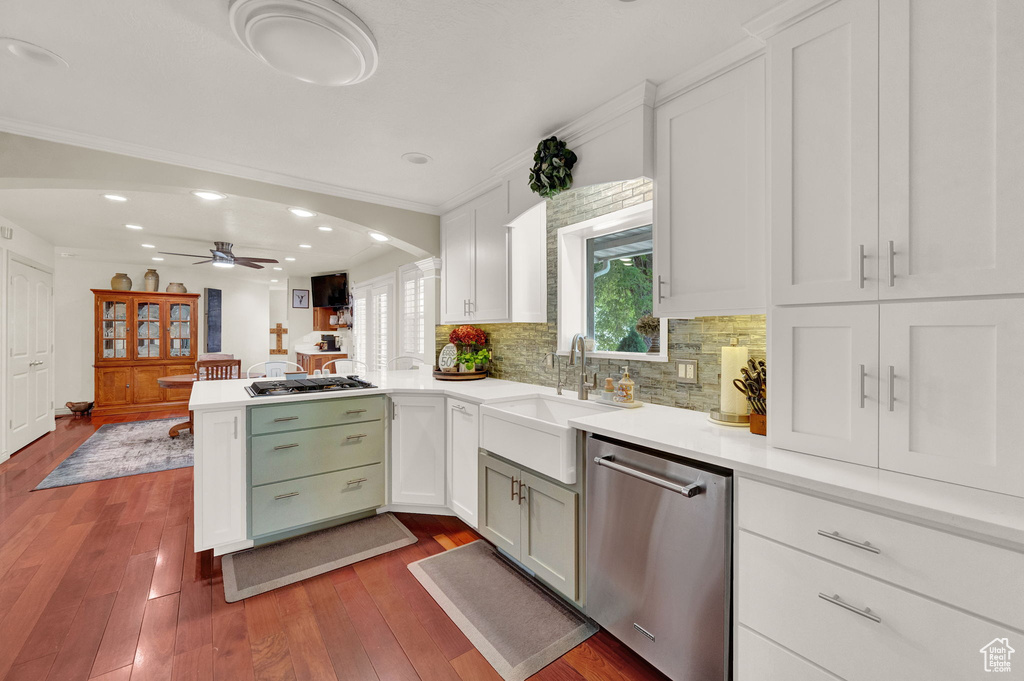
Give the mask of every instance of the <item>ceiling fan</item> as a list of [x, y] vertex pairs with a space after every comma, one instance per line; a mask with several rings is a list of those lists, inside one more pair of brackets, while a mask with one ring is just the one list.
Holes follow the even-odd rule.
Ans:
[[211, 257], [200, 255], [160, 252], [164, 255], [171, 255], [204, 259], [192, 264], [201, 264], [210, 263], [218, 267], [229, 268], [238, 265], [255, 269], [263, 269], [263, 265], [257, 263], [279, 263], [276, 259], [245, 257], [237, 256], [232, 253], [232, 243], [216, 241], [214, 249], [210, 249]]

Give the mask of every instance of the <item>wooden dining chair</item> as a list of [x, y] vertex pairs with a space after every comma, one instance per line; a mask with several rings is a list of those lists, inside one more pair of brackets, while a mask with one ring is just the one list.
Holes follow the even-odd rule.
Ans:
[[214, 360], [197, 361], [196, 368], [197, 380], [201, 381], [208, 380], [223, 380], [236, 379], [240, 377], [241, 367], [241, 360], [237, 359], [220, 359]]

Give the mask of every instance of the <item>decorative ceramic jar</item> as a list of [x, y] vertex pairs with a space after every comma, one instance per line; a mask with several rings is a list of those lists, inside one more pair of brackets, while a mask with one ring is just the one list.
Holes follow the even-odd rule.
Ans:
[[158, 291], [159, 283], [159, 276], [155, 269], [148, 269], [144, 276], [145, 287], [145, 291], [150, 292], [154, 292]]
[[187, 289], [184, 284], [180, 283], [169, 283], [166, 289], [166, 292], [173, 293], [187, 293]]
[[118, 291], [130, 291], [132, 287], [132, 281], [126, 273], [116, 273], [114, 277], [111, 280], [111, 289]]

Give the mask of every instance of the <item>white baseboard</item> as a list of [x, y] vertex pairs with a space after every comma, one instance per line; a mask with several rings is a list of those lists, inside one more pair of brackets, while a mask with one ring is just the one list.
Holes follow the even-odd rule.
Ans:
[[456, 514], [446, 506], [416, 505], [417, 504], [396, 504], [392, 503], [381, 507], [377, 509], [378, 514], [388, 512], [393, 512], [419, 514], [453, 516]]

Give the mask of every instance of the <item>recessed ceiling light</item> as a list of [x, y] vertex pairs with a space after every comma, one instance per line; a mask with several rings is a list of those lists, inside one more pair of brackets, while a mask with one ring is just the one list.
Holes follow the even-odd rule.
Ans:
[[278, 280], [276, 279], [272, 279], [271, 278], [270, 283], [278, 283]]
[[429, 155], [417, 152], [410, 152], [402, 155], [402, 159], [412, 164], [421, 165], [429, 163], [432, 159]]
[[213, 262], [212, 265], [216, 267], [225, 268], [233, 268], [235, 263], [229, 262]]
[[152, 260], [155, 261], [162, 261], [165, 259], [162, 257], [153, 257]]
[[300, 244], [298, 247], [308, 249], [313, 247], [309, 244]]
[[0, 41], [0, 53], [5, 53], [22, 61], [45, 66], [69, 68], [68, 62], [58, 55], [47, 49], [35, 44], [13, 38], [3, 37]]
[[329, 226], [325, 225], [322, 225], [318, 226], [318, 231], [329, 232], [333, 231], [333, 228]]
[[369, 28], [353, 13], [333, 0], [306, 0], [298, 1], [234, 0], [229, 8], [229, 20], [234, 34], [247, 49], [271, 67], [300, 81], [327, 86], [343, 86], [362, 82], [374, 74], [378, 63], [377, 44]]
[[288, 261], [294, 261], [297, 259], [293, 257], [286, 257], [285, 260]]
[[155, 245], [149, 244], [144, 244], [146, 243], [140, 245], [144, 248], [150, 249], [155, 248]]
[[369, 232], [369, 236], [373, 239], [380, 242], [384, 242], [389, 240], [389, 237], [379, 233], [375, 232]]
[[103, 197], [111, 201], [118, 202], [124, 202], [128, 201], [127, 197], [121, 195], [108, 193], [109, 194], [103, 194]]
[[133, 224], [125, 224], [126, 229], [137, 230], [142, 230], [143, 228], [142, 226]]
[[306, 218], [313, 217], [318, 214], [305, 208], [297, 207], [289, 207], [288, 211], [297, 216]]
[[272, 269], [276, 271], [281, 271], [284, 269], [280, 267], [273, 267]]
[[227, 196], [218, 192], [207, 190], [194, 190], [191, 192], [194, 196], [209, 201], [213, 201], [225, 199]]

